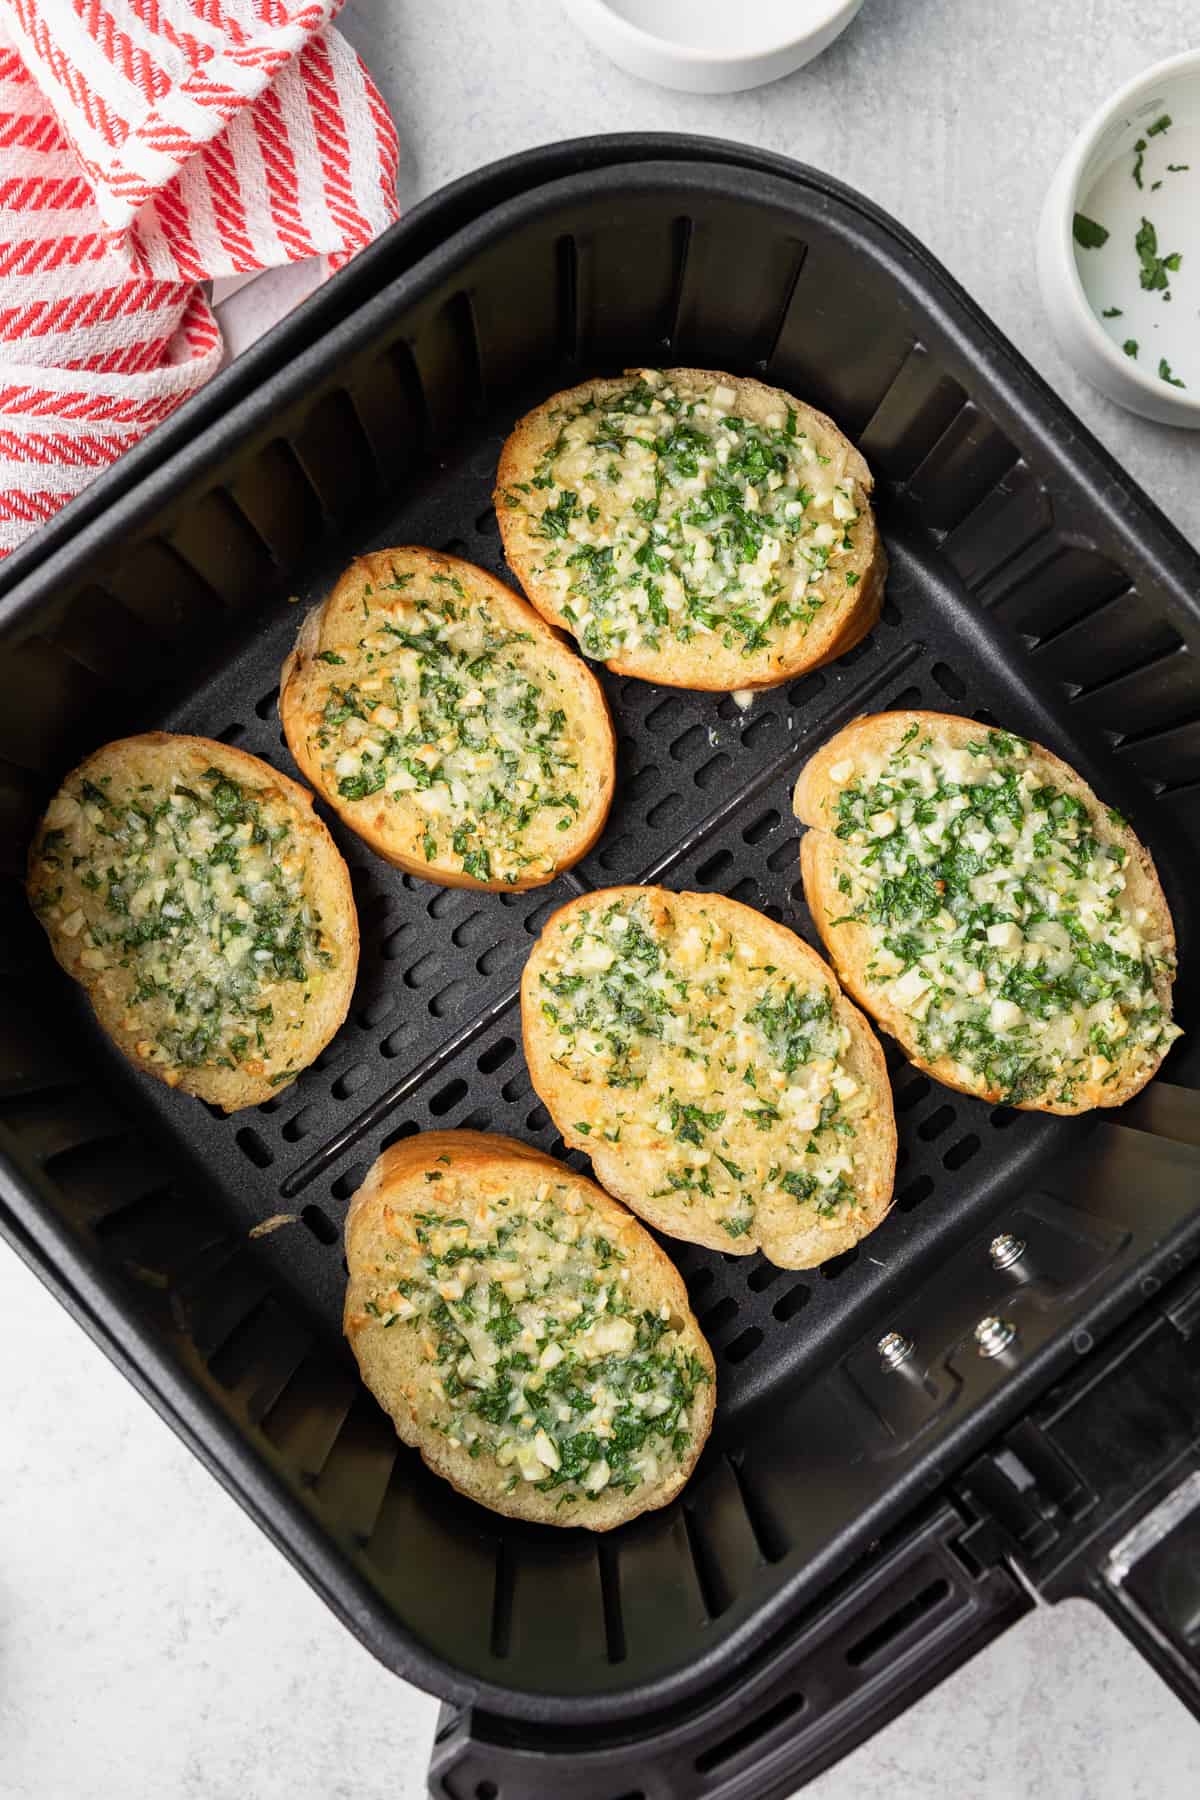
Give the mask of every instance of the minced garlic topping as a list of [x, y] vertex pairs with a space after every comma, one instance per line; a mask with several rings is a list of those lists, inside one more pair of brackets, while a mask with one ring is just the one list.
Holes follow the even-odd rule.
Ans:
[[984, 730], [963, 749], [947, 748], [912, 723], [893, 752], [853, 758], [830, 768], [835, 791], [830, 823], [841, 843], [842, 919], [870, 925], [872, 946], [864, 974], [870, 987], [909, 1019], [922, 1054], [930, 1060], [951, 1057], [985, 1090], [999, 1090], [1008, 1101], [1048, 1098], [1070, 1105], [1081, 1082], [1105, 1084], [1141, 1062], [1155, 1061], [1179, 1033], [1157, 996], [1155, 979], [1173, 971], [1173, 956], [1147, 908], [1134, 906], [1125, 892], [1128, 852], [1111, 827], [1124, 823], [1113, 812], [1099, 822], [1028, 743], [1008, 733]]
[[509, 882], [554, 869], [564, 833], [574, 826], [580, 810], [582, 735], [572, 699], [530, 631], [512, 630], [469, 594], [456, 576], [393, 572], [390, 580], [367, 585], [354, 640], [319, 651], [318, 721], [309, 736], [331, 789], [344, 801], [380, 808], [415, 809], [418, 835], [427, 862], [450, 863], [479, 880]]
[[589, 1123], [576, 1125], [593, 1143], [617, 1145], [630, 1154], [651, 1151], [662, 1174], [655, 1192], [704, 1209], [733, 1239], [751, 1231], [760, 1199], [784, 1199], [832, 1226], [844, 1222], [856, 1204], [856, 1121], [870, 1097], [845, 1067], [850, 1031], [837, 1021], [827, 986], [786, 973], [771, 963], [757, 945], [730, 934], [718, 910], [685, 919], [647, 899], [608, 901], [599, 896], [595, 905], [575, 912], [552, 933], [540, 958], [537, 992], [551, 1057], [570, 1081], [586, 1086]]
[[628, 1493], [668, 1476], [688, 1454], [697, 1389], [710, 1377], [690, 1345], [691, 1332], [667, 1307], [638, 1308], [622, 1238], [570, 1185], [546, 1180], [525, 1198], [500, 1193], [475, 1198], [464, 1179], [429, 1170], [430, 1210], [393, 1223], [397, 1242], [355, 1328], [412, 1332], [423, 1350], [412, 1403], [422, 1422], [474, 1457], [492, 1462], [509, 1492], [523, 1482], [566, 1501], [588, 1501], [615, 1487]]
[[288, 1034], [300, 1031], [313, 984], [336, 965], [339, 953], [312, 902], [293, 810], [280, 796], [239, 783], [214, 766], [196, 775], [137, 780], [135, 774], [70, 779], [50, 805], [36, 855], [31, 897], [41, 920], [60, 937], [79, 942], [81, 972], [119, 997], [139, 1055], [168, 1071], [208, 1065], [284, 1081], [291, 1077]]
[[699, 393], [679, 391], [662, 372], [642, 371], [617, 393], [601, 394], [551, 415], [558, 433], [529, 482], [509, 486], [502, 504], [524, 511], [544, 548], [537, 570], [587, 654], [605, 660], [643, 645], [655, 651], [709, 637], [749, 658], [791, 628], [806, 629], [822, 609], [845, 601], [859, 580], [855, 570], [842, 570], [860, 515], [859, 489], [842, 462], [820, 452], [784, 405], [763, 424], [738, 415], [736, 391], [716, 377]]

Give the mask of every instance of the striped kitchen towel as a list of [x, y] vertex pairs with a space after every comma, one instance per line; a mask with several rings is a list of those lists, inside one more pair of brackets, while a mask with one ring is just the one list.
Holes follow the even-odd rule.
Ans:
[[340, 266], [396, 217], [397, 139], [388, 112], [361, 61], [329, 23], [341, 0], [0, 0], [0, 556], [9, 551], [214, 373], [221, 358], [220, 330], [200, 282], [320, 256], [329, 270]]

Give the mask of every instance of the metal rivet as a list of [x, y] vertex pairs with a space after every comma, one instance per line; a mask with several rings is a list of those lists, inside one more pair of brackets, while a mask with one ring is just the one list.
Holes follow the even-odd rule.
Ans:
[[884, 1365], [890, 1370], [899, 1368], [913, 1353], [914, 1344], [902, 1334], [894, 1330], [888, 1332], [879, 1340], [877, 1348]]
[[999, 1270], [1008, 1268], [1024, 1254], [1026, 1247], [1025, 1241], [1011, 1233], [1003, 1232], [996, 1236], [990, 1244], [989, 1253], [993, 1266]]
[[979, 1321], [975, 1328], [974, 1335], [980, 1355], [989, 1358], [997, 1356], [1010, 1346], [1016, 1336], [1016, 1327], [1010, 1322], [994, 1316], [987, 1316]]

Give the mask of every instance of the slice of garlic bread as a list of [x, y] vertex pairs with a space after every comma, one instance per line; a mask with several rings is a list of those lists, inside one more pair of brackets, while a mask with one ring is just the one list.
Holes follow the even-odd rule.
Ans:
[[792, 932], [739, 903], [715, 894], [675, 893], [653, 887], [622, 887], [588, 894], [567, 904], [549, 918], [525, 968], [521, 992], [524, 1045], [533, 1084], [569, 1146], [586, 1149], [603, 1186], [664, 1232], [729, 1253], [763, 1253], [784, 1268], [814, 1267], [859, 1241], [883, 1219], [892, 1193], [897, 1138], [883, 1054], [869, 1025], [841, 993], [825, 963]]
[[807, 902], [843, 983], [920, 1067], [951, 1088], [1023, 1108], [1068, 1114], [1120, 1103], [1148, 1082], [1179, 1031], [1170, 1021], [1175, 952], [1173, 925], [1151, 858], [1123, 818], [1105, 805], [1067, 764], [1039, 745], [961, 717], [918, 711], [865, 716], [842, 730], [806, 765], [795, 788], [795, 812], [809, 828], [800, 845]]
[[356, 976], [359, 934], [348, 872], [307, 791], [255, 757], [206, 738], [153, 733], [109, 743], [68, 776], [48, 808], [30, 849], [28, 892], [58, 961], [85, 989], [101, 1025], [139, 1069], [231, 1112], [269, 1099], [318, 1056], [345, 1018]]
[[353, 562], [324, 604], [307, 617], [281, 678], [280, 712], [289, 747], [304, 775], [350, 827], [386, 860], [418, 876], [449, 886], [518, 890], [547, 883], [586, 854], [601, 833], [611, 802], [614, 778], [614, 736], [604, 695], [590, 670], [522, 599], [485, 572], [459, 559], [412, 547], [374, 552]]
[[772, 686], [846, 652], [873, 626], [879, 615], [887, 563], [869, 503], [873, 480], [863, 459], [831, 420], [778, 389], [715, 371], [633, 370], [621, 378], [591, 381], [552, 397], [520, 421], [502, 449], [495, 499], [506, 555], [531, 601], [550, 622], [574, 633], [585, 653], [623, 674], [687, 689], [734, 690]]
[[344, 1327], [366, 1384], [431, 1469], [485, 1507], [518, 1518], [605, 1531], [672, 1499], [687, 1481], [709, 1432], [715, 1401], [715, 1367], [676, 1269], [637, 1221], [590, 1180], [516, 1139], [470, 1131], [424, 1133], [396, 1143], [374, 1164], [352, 1202], [344, 1229], [349, 1278]]

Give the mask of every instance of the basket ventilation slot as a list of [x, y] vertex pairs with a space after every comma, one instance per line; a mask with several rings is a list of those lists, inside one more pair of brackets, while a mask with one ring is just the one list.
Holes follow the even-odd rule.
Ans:
[[970, 403], [966, 403], [908, 480], [908, 491], [920, 508], [923, 522], [934, 530], [949, 531], [967, 519], [1018, 462], [1018, 453], [1009, 440]]
[[871, 467], [897, 483], [906, 480], [943, 436], [966, 404], [966, 394], [960, 385], [942, 371], [921, 344], [913, 345], [860, 434], [859, 446]]
[[1017, 463], [951, 531], [942, 544], [943, 553], [968, 588], [977, 592], [1011, 566], [1043, 544], [1053, 530], [1053, 513], [1046, 490], [1023, 463]]
[[789, 1692], [745, 1725], [706, 1750], [696, 1758], [695, 1767], [698, 1774], [706, 1774], [735, 1758], [798, 1717], [804, 1710], [806, 1703], [803, 1695], [797, 1692]]
[[421, 412], [428, 417], [433, 445], [440, 446], [452, 439], [470, 419], [477, 417], [484, 410], [484, 393], [479, 341], [469, 295], [461, 292], [451, 297], [426, 323], [413, 345], [414, 364], [421, 394]]
[[1144, 778], [1170, 787], [1183, 786], [1200, 780], [1200, 719], [1192, 719], [1164, 730], [1148, 732], [1144, 737], [1126, 737], [1115, 746], [1115, 752], [1122, 762], [1133, 769]]
[[[229, 492], [221, 486], [210, 490], [194, 507], [183, 513], [172, 531], [170, 548], [231, 612], [257, 612], [266, 597], [278, 592], [279, 574], [266, 544]], [[194, 624], [213, 630], [211, 603], [207, 620], [197, 619]]]
[[1131, 592], [1127, 574], [1095, 551], [1078, 546], [1052, 547], [1038, 545], [1003, 568], [995, 582], [982, 585], [978, 597], [1010, 628], [1027, 636], [1035, 643], [1049, 638]]
[[1106, 721], [1119, 720], [1122, 734], [1128, 738], [1196, 717], [1196, 669], [1190, 653], [1180, 641], [1163, 653], [1156, 654], [1140, 666], [1106, 680], [1101, 686], [1079, 695], [1074, 702], [1076, 710], [1101, 730]]
[[286, 573], [302, 561], [320, 535], [322, 507], [319, 497], [292, 442], [277, 436], [259, 451], [248, 468], [230, 481], [229, 490], [232, 499], [259, 538], [279, 572]]
[[849, 1666], [856, 1669], [865, 1667], [927, 1615], [941, 1605], [952, 1594], [950, 1584], [941, 1576], [931, 1582], [845, 1651], [845, 1659]]

